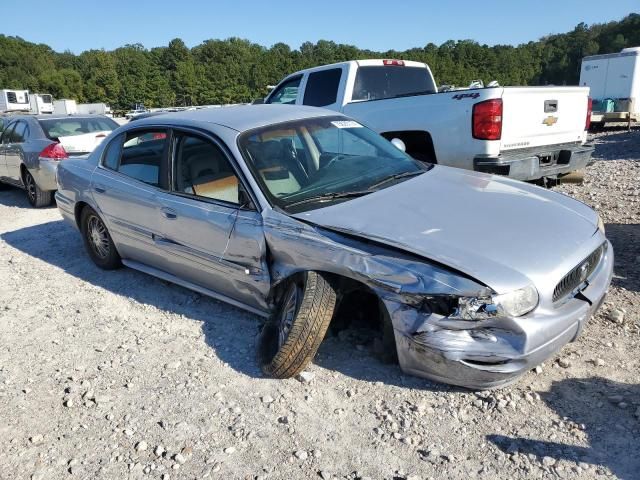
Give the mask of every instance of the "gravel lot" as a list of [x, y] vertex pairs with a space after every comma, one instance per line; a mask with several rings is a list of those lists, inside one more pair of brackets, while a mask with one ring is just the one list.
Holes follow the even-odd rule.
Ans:
[[615, 276], [608, 300], [577, 342], [566, 346], [557, 358], [525, 376], [516, 386], [489, 392], [466, 391], [403, 375], [397, 366], [380, 364], [355, 329], [326, 339], [306, 378], [281, 381], [262, 378], [253, 354], [258, 318], [239, 310], [128, 269], [103, 273], [85, 255], [79, 234], [63, 222], [56, 209], [30, 210], [23, 192], [11, 189], [0, 193], [0, 479], [202, 479], [209, 478], [240, 479], [355, 478], [388, 479], [640, 478], [640, 147], [640, 128], [630, 132], [612, 129], [596, 135], [598, 161], [588, 169], [584, 185], [565, 184], [557, 189], [599, 209], [616, 252]]

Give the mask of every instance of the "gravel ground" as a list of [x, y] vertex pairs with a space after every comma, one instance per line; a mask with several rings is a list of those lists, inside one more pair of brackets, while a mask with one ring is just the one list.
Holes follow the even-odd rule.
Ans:
[[584, 185], [565, 184], [557, 189], [599, 209], [616, 252], [615, 276], [608, 300], [578, 341], [565, 347], [559, 355], [511, 387], [484, 393], [462, 390], [403, 375], [397, 366], [380, 364], [356, 330], [326, 339], [306, 377], [281, 381], [262, 378], [253, 355], [258, 320], [245, 312], [128, 269], [105, 273], [95, 267], [85, 255], [79, 234], [63, 222], [56, 209], [30, 210], [22, 192], [13, 189], [0, 194], [0, 479], [177, 479], [236, 478], [241, 479], [344, 478], [399, 479], [640, 478], [640, 274], [640, 130], [610, 130], [596, 135], [598, 161], [588, 169]]

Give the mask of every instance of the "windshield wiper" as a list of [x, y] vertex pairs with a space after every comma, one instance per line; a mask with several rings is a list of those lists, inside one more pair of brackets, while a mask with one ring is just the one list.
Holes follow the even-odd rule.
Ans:
[[415, 171], [408, 171], [401, 173], [395, 174], [385, 178], [376, 183], [372, 184], [368, 189], [374, 189], [394, 180], [411, 177], [414, 176], [419, 175], [425, 172], [425, 170], [417, 170]]
[[337, 199], [350, 198], [354, 198], [366, 195], [374, 192], [374, 190], [369, 189], [365, 190], [327, 193], [310, 197], [293, 202], [286, 205], [285, 208], [315, 202], [321, 202], [333, 200]]

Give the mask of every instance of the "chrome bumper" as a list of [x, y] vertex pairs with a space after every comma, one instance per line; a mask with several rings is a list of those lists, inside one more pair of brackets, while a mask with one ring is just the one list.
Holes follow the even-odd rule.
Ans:
[[475, 157], [473, 170], [486, 173], [504, 175], [518, 180], [527, 181], [536, 180], [546, 176], [554, 178], [574, 171], [583, 169], [591, 163], [591, 157], [594, 149], [593, 145], [583, 145], [557, 149], [547, 152], [534, 153], [507, 152], [496, 157]]
[[487, 389], [509, 384], [528, 371], [554, 355], [566, 344], [576, 339], [590, 318], [602, 304], [612, 278], [613, 264], [613, 249], [609, 243], [606, 252], [586, 287], [579, 294], [550, 311], [541, 312], [537, 309], [522, 317], [502, 319], [496, 322], [481, 321], [477, 322], [455, 321], [433, 314], [421, 314], [412, 308], [411, 324], [420, 326], [411, 332], [406, 331], [408, 309], [399, 309], [389, 314], [392, 321], [400, 366], [407, 373], [437, 381], [475, 389]]

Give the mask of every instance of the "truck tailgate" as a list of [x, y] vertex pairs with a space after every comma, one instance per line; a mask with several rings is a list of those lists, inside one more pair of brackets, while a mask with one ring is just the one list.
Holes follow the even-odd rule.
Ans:
[[589, 89], [584, 87], [506, 87], [503, 92], [503, 118], [501, 142], [501, 151], [579, 142], [583, 141], [586, 137], [585, 126]]

